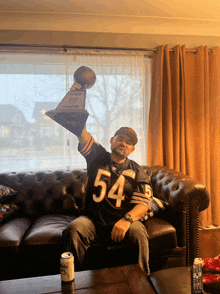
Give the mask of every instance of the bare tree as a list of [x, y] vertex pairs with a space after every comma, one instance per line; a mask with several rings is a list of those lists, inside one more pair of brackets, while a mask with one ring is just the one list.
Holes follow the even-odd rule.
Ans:
[[[97, 127], [102, 129], [103, 137], [102, 144], [105, 146], [109, 144], [109, 140], [111, 128], [115, 126], [119, 126], [119, 124], [123, 124], [126, 118], [126, 123], [134, 124], [134, 120], [141, 119], [141, 105], [136, 101], [140, 101], [140, 95], [143, 95], [142, 92], [140, 80], [136, 77], [127, 75], [99, 75], [95, 84], [94, 87], [87, 91], [87, 103], [86, 107], [91, 117], [96, 121]], [[140, 111], [137, 117], [133, 117], [134, 109], [140, 108]]]

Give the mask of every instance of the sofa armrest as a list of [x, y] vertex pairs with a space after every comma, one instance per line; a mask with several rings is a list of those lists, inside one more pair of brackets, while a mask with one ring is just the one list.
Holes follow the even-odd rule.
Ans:
[[209, 193], [206, 187], [202, 184], [196, 180], [184, 174], [173, 169], [171, 169], [165, 166], [160, 166], [157, 165], [153, 166], [144, 167], [147, 173], [151, 175], [151, 181], [153, 189], [153, 193], [155, 197], [164, 200], [168, 202], [172, 210], [178, 210], [181, 206], [182, 202], [186, 203], [190, 203], [195, 201], [198, 203], [199, 211], [205, 210], [209, 205], [210, 198], [209, 197]]
[[151, 176], [151, 180], [154, 196], [168, 202], [169, 208], [164, 218], [171, 223], [175, 227], [177, 232], [178, 246], [182, 247], [186, 247], [186, 265], [192, 264], [195, 257], [199, 257], [199, 212], [205, 210], [209, 205], [210, 200], [207, 188], [201, 183], [182, 173], [164, 166], [154, 165], [156, 166], [145, 166], [144, 169]]

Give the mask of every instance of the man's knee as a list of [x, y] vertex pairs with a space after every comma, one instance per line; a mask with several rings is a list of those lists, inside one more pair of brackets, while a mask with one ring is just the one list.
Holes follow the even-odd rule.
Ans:
[[95, 227], [93, 223], [88, 217], [84, 216], [80, 216], [71, 222], [66, 229], [66, 234], [68, 234], [72, 236], [72, 237], [77, 234], [78, 235], [94, 235], [95, 233]]
[[83, 216], [81, 216], [79, 217], [74, 220], [68, 225], [67, 229], [72, 230], [78, 230], [78, 231], [82, 230], [83, 226], [85, 226], [83, 227], [87, 226], [88, 220], [88, 218]]

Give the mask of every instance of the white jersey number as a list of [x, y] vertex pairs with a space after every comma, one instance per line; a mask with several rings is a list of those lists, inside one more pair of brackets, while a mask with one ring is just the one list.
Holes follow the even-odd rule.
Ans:
[[[116, 207], [121, 207], [121, 204], [122, 202], [125, 198], [124, 192], [125, 180], [124, 176], [120, 175], [119, 177], [108, 193], [108, 198], [115, 199], [116, 201]], [[107, 184], [103, 181], [101, 179], [102, 175], [106, 176], [110, 178], [111, 177], [111, 173], [110, 172], [105, 170], [99, 169], [94, 184], [95, 187], [101, 186], [101, 191], [99, 196], [98, 196], [95, 194], [93, 194], [93, 200], [96, 202], [100, 202], [105, 198], [107, 190]]]

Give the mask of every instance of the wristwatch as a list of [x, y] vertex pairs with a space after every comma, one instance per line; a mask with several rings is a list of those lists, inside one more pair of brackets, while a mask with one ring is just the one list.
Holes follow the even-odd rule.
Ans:
[[133, 219], [130, 214], [126, 214], [125, 213], [124, 218], [132, 224], [133, 223]]

